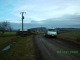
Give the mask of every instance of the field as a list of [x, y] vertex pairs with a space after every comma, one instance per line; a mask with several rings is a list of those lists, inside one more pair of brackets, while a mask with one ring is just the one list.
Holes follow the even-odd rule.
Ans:
[[58, 35], [58, 38], [64, 39], [70, 41], [80, 44], [80, 31], [73, 31], [69, 32], [61, 33]]
[[[0, 33], [0, 60], [35, 60], [35, 48], [34, 48], [34, 43], [33, 43], [33, 35], [27, 36], [26, 37], [16, 36], [16, 33], [15, 32], [7, 32], [3, 34], [2, 33]], [[8, 47], [5, 49], [5, 47]], [[10, 48], [9, 48], [10, 47]], [[9, 48], [9, 49], [8, 48]]]
[[[35, 45], [33, 37], [35, 35], [30, 35], [25, 37], [17, 36], [16, 37], [16, 32], [5, 32], [4, 34], [0, 33], [0, 60], [36, 60], [35, 47]], [[70, 32], [60, 33], [58, 36], [58, 38], [65, 40], [71, 41], [76, 43], [80, 44], [80, 31], [72, 31]], [[45, 34], [43, 33], [38, 33], [41, 34]]]
[[16, 32], [5, 32], [4, 34], [0, 32], [0, 37], [6, 37], [15, 36], [16, 34]]

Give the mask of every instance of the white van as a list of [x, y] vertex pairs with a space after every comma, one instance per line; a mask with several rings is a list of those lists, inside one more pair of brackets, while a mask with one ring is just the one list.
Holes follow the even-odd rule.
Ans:
[[57, 30], [54, 28], [48, 28], [50, 29], [46, 29], [45, 36], [46, 37], [50, 36], [55, 37], [57, 37]]

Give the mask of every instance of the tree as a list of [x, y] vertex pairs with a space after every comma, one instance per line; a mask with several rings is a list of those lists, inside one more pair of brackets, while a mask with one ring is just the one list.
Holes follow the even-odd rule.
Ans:
[[6, 31], [11, 31], [12, 29], [12, 28], [9, 22], [5, 21], [7, 22], [1, 22], [0, 25], [0, 32], [4, 33]]

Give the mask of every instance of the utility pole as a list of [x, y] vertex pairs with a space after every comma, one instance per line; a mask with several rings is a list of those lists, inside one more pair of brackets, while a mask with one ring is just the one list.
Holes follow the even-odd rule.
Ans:
[[42, 24], [41, 26], [41, 33], [42, 31]]
[[23, 14], [27, 12], [22, 12], [19, 14], [22, 14], [22, 32], [23, 30], [23, 21], [24, 17]]

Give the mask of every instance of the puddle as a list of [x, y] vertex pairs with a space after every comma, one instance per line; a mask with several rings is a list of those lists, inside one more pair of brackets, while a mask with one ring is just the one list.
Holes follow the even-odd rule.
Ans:
[[5, 47], [2, 51], [4, 51], [9, 49], [11, 45], [9, 45]]
[[4, 51], [10, 49], [10, 46], [15, 43], [17, 42], [13, 42], [13, 43], [9, 45], [2, 49], [2, 51]]

